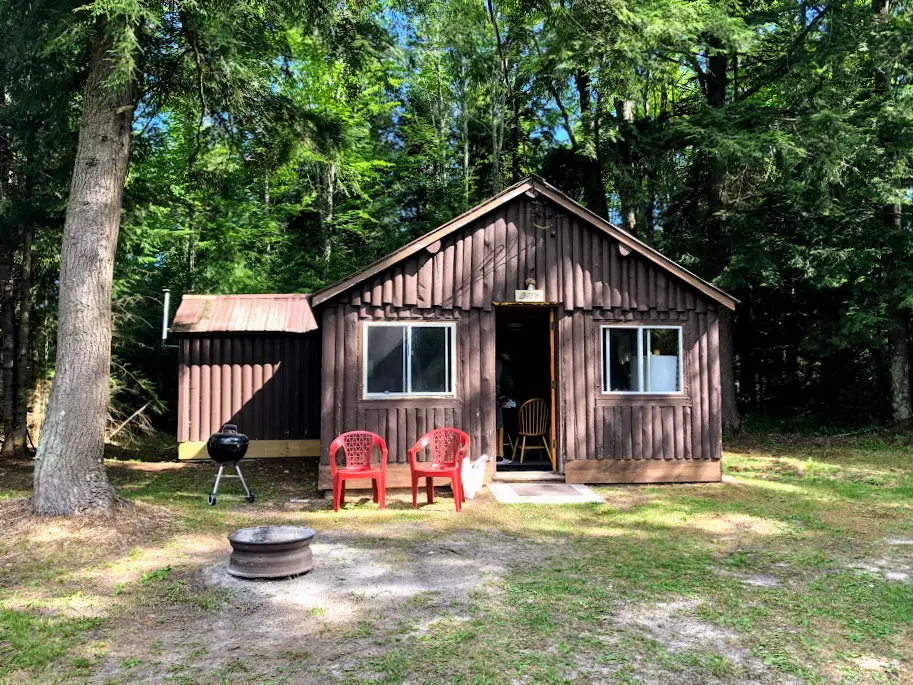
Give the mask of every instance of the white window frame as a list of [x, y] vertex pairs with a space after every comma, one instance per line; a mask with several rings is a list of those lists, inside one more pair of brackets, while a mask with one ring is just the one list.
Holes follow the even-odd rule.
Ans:
[[[362, 340], [362, 393], [363, 399], [393, 399], [402, 398], [441, 397], [452, 398], [456, 396], [456, 322], [418, 322], [396, 321], [370, 322], [365, 321], [363, 325]], [[450, 389], [442, 392], [411, 392], [412, 377], [411, 332], [412, 328], [450, 328], [450, 358], [445, 360], [449, 365]], [[409, 334], [403, 347], [406, 390], [401, 392], [368, 393], [368, 330], [372, 327], [396, 327], [409, 329]]]
[[[684, 371], [683, 326], [653, 325], [639, 326], [606, 324], [600, 326], [601, 374], [601, 390], [603, 395], [684, 395]], [[637, 330], [637, 349], [639, 354], [643, 354], [644, 346], [644, 331], [655, 330], [678, 330], [678, 390], [661, 392], [642, 390], [610, 390], [609, 368], [607, 362], [607, 329], [626, 330]], [[649, 378], [650, 364], [650, 358], [652, 354], [647, 352], [645, 363], [638, 364], [639, 376], [639, 388], [645, 388], [645, 378]]]

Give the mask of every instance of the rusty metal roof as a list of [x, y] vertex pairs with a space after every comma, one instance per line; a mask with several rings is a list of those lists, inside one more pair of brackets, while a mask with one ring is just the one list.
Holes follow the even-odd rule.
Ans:
[[269, 332], [302, 333], [316, 330], [318, 326], [310, 306], [310, 296], [306, 294], [248, 294], [242, 295], [184, 295], [170, 328], [171, 333], [240, 332]]

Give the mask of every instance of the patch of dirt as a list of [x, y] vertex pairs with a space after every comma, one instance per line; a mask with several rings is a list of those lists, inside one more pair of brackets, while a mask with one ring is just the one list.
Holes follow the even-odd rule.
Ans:
[[871, 559], [853, 563], [851, 567], [872, 575], [879, 576], [888, 581], [903, 583], [909, 583], [913, 582], [913, 565], [905, 561], [886, 556], [876, 559]]
[[719, 574], [736, 579], [741, 583], [747, 586], [771, 589], [782, 587], [783, 583], [779, 577], [769, 573], [762, 573], [748, 574], [735, 572], [724, 570], [718, 570]]
[[909, 584], [913, 584], [913, 540], [901, 539], [887, 539], [882, 541], [881, 548], [884, 554], [859, 559], [849, 564], [849, 567], [865, 573], [880, 577], [888, 581]]
[[495, 549], [505, 550], [502, 541], [480, 539], [476, 533], [458, 533], [404, 547], [378, 545], [375, 540], [338, 531], [329, 531], [319, 535], [312, 546], [315, 562], [314, 570], [304, 575], [283, 581], [246, 581], [227, 574], [227, 560], [202, 570], [206, 584], [231, 590], [287, 607], [290, 611], [304, 611], [325, 615], [328, 622], [339, 623], [355, 620], [366, 603], [395, 605], [424, 593], [437, 593], [447, 599], [464, 599], [487, 578], [502, 576], [507, 570], [507, 559], [515, 561], [531, 554], [530, 550], [518, 548], [515, 540], [509, 550], [495, 556], [490, 553]]
[[[530, 539], [465, 530], [437, 534], [423, 525], [368, 528], [357, 532], [336, 530], [320, 532], [312, 546], [315, 564], [312, 572], [287, 580], [247, 581], [229, 576], [224, 556], [196, 572], [197, 579], [203, 587], [229, 592], [234, 599], [218, 613], [192, 612], [185, 607], [156, 608], [154, 615], [135, 616], [116, 630], [118, 638], [95, 672], [99, 681], [128, 677], [130, 682], [161, 682], [167, 677], [211, 678], [233, 661], [243, 672], [234, 683], [279, 679], [278, 669], [289, 682], [334, 683], [364, 669], [365, 661], [391, 647], [382, 643], [387, 635], [413, 635], [437, 620], [465, 620], [471, 593], [497, 591], [496, 580], [511, 569], [540, 563], [544, 554], [564, 548], [560, 539], [549, 550]], [[122, 664], [138, 660], [142, 663], [126, 672]]]
[[[646, 636], [658, 643], [671, 653], [693, 650], [702, 652], [713, 651], [725, 658], [739, 669], [739, 678], [726, 678], [726, 682], [767, 683], [797, 683], [798, 681], [778, 672], [774, 673], [760, 660], [753, 656], [743, 644], [740, 634], [698, 619], [695, 615], [701, 603], [697, 600], [681, 600], [672, 602], [649, 605], [627, 605], [611, 618], [612, 622], [627, 631]], [[642, 669], [651, 670], [657, 667], [645, 663], [638, 665], [638, 673]]]
[[899, 670], [901, 663], [899, 659], [881, 659], [868, 655], [865, 655], [854, 658], [853, 660], [859, 668], [869, 671], [876, 671], [891, 674], [896, 674]]

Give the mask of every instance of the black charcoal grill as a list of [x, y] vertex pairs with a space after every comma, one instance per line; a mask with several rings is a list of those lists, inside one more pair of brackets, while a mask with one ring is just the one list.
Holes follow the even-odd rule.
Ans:
[[[247, 502], [254, 502], [255, 494], [248, 488], [240, 468], [239, 463], [244, 457], [248, 449], [249, 439], [247, 435], [238, 432], [236, 425], [227, 423], [222, 426], [220, 432], [213, 434], [207, 442], [207, 450], [210, 457], [219, 467], [213, 490], [208, 497], [208, 503], [211, 507], [216, 504], [218, 487], [226, 464], [233, 464], [237, 474], [246, 493]], [[229, 475], [225, 477], [233, 477]]]

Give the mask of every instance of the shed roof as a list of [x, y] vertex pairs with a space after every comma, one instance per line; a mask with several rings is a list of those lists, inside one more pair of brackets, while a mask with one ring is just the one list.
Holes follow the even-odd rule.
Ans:
[[184, 295], [169, 330], [174, 333], [235, 332], [269, 332], [302, 333], [316, 330], [318, 326], [310, 306], [310, 296], [306, 294], [254, 294], [232, 295], [190, 295]]
[[530, 176], [476, 206], [459, 216], [411, 242], [355, 274], [313, 294], [311, 304], [317, 306], [347, 291], [358, 284], [429, 246], [491, 211], [526, 193], [540, 194], [548, 198], [591, 226], [608, 234], [634, 252], [680, 278], [705, 295], [730, 309], [734, 309], [738, 300], [711, 283], [694, 274], [629, 233], [590, 211], [538, 176]]

